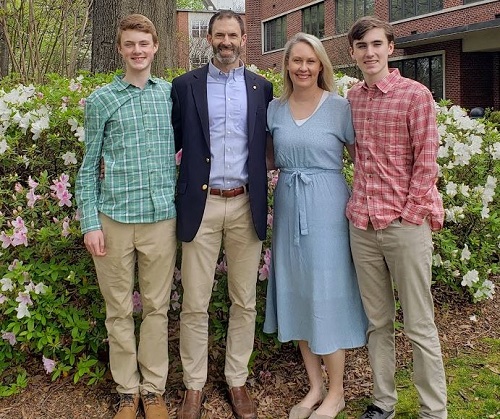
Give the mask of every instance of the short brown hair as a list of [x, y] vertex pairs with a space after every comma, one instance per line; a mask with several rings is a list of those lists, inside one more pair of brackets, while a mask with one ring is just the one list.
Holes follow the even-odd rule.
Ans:
[[245, 26], [242, 17], [238, 14], [231, 10], [220, 10], [220, 11], [214, 14], [211, 18], [209, 22], [208, 29], [208, 34], [212, 35], [212, 33], [213, 25], [216, 20], [229, 19], [236, 19], [240, 27], [241, 32], [241, 36], [245, 34]]
[[148, 18], [140, 14], [132, 14], [127, 16], [120, 20], [117, 31], [116, 40], [117, 45], [120, 45], [122, 32], [129, 30], [136, 30], [141, 32], [148, 33], [152, 35], [153, 43], [156, 44], [158, 43], [158, 38], [155, 26]]
[[366, 16], [357, 20], [353, 25], [349, 31], [347, 35], [350, 47], [352, 48], [355, 40], [361, 40], [368, 31], [372, 29], [379, 28], [383, 29], [385, 33], [387, 39], [389, 43], [394, 42], [394, 34], [393, 27], [387, 22], [377, 18], [373, 16]]

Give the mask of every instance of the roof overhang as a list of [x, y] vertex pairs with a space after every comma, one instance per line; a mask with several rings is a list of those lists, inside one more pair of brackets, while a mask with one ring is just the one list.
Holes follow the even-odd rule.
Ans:
[[417, 33], [407, 36], [395, 38], [395, 48], [406, 48], [458, 39], [462, 39], [462, 48], [463, 52], [475, 52], [500, 51], [500, 19], [498, 18], [493, 20], [456, 27], [423, 33]]

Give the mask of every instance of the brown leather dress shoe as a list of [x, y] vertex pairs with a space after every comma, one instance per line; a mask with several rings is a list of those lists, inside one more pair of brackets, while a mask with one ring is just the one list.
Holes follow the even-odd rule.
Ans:
[[245, 385], [240, 387], [233, 387], [229, 389], [229, 396], [233, 411], [234, 414], [237, 419], [257, 419], [257, 414], [256, 407]]
[[200, 419], [201, 415], [202, 396], [203, 396], [202, 390], [196, 390], [186, 389], [184, 395], [182, 403], [177, 413], [177, 419]]

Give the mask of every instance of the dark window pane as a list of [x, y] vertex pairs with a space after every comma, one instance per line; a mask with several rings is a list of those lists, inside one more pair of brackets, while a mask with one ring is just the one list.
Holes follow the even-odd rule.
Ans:
[[415, 60], [404, 60], [403, 63], [403, 69], [402, 74], [406, 77], [413, 79], [416, 79]]
[[433, 93], [434, 99], [438, 101], [444, 97], [443, 92], [443, 75], [442, 60], [442, 56], [431, 57], [431, 75], [430, 79], [431, 85], [431, 92]]
[[427, 57], [423, 58], [420, 58], [416, 60], [416, 80], [428, 87], [430, 90], [430, 72], [429, 65], [430, 59]]
[[442, 55], [436, 55], [436, 56], [416, 58], [403, 60], [391, 61], [389, 66], [392, 68], [399, 68], [401, 73], [405, 77], [410, 78], [418, 81], [428, 87], [436, 101], [444, 98], [443, 70]]
[[392, 0], [391, 3], [391, 21], [394, 21], [399, 20], [403, 18], [403, 0]]
[[430, 0], [417, 0], [416, 10], [416, 14], [419, 15], [427, 13], [430, 11], [430, 6], [429, 4]]

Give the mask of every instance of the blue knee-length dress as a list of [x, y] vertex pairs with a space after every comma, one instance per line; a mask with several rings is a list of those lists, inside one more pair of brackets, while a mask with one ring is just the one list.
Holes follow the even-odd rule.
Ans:
[[301, 126], [294, 120], [287, 103], [275, 100], [270, 103], [268, 111], [268, 126], [273, 138], [276, 167], [280, 169], [279, 179], [274, 193], [274, 211], [272, 237], [272, 258], [268, 283], [264, 332], [270, 333], [278, 332], [279, 341], [306, 340], [312, 352], [319, 355], [331, 354], [337, 350], [363, 346], [366, 342], [367, 320], [362, 306], [349, 244], [349, 224], [344, 212], [350, 193], [341, 170], [344, 144], [354, 144], [354, 137], [350, 107], [347, 100], [334, 93], [325, 93], [323, 101], [311, 116]]

